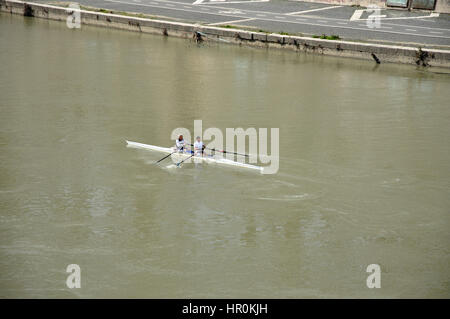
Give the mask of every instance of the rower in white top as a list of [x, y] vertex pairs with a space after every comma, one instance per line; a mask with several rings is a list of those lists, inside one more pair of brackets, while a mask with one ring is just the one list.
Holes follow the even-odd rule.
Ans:
[[204, 144], [201, 140], [200, 136], [197, 136], [194, 145], [194, 150], [196, 155], [199, 156], [203, 156], [204, 154], [205, 145]]
[[180, 135], [178, 139], [176, 141], [176, 147], [177, 151], [181, 153], [182, 152], [184, 152], [185, 148], [185, 144], [186, 144], [183, 138], [183, 135]]

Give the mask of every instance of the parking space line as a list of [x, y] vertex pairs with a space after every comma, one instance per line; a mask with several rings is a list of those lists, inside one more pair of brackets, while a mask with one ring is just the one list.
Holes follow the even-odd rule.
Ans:
[[228, 21], [213, 23], [209, 24], [207, 24], [211, 26], [218, 25], [231, 24], [235, 23], [244, 22], [255, 20], [255, 18], [246, 18], [248, 19], [244, 19]]
[[308, 10], [295, 12], [287, 13], [287, 15], [297, 15], [306, 13], [319, 11], [331, 9], [343, 7], [341, 6], [329, 6], [331, 7], [327, 7], [321, 8]]

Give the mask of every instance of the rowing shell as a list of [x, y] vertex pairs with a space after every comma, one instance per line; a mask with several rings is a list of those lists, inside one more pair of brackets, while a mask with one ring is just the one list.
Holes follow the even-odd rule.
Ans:
[[[224, 158], [219, 157], [203, 156], [198, 156], [196, 155], [191, 157], [196, 161], [202, 161], [208, 163], [214, 163], [222, 165], [232, 166], [249, 169], [256, 170], [262, 173], [264, 168], [262, 167], [234, 161]], [[126, 141], [128, 147], [132, 147], [146, 149], [168, 154], [175, 152], [174, 148], [168, 148], [151, 145], [139, 143], [138, 142]], [[185, 153], [175, 153], [170, 156], [175, 162], [179, 162], [191, 156], [193, 154]]]

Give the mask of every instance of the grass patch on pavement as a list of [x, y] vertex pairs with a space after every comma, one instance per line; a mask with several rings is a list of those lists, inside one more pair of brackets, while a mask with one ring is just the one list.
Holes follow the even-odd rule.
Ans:
[[337, 35], [331, 35], [329, 36], [324, 34], [320, 36], [316, 35], [314, 35], [311, 37], [316, 38], [331, 40], [340, 40], [340, 37]]

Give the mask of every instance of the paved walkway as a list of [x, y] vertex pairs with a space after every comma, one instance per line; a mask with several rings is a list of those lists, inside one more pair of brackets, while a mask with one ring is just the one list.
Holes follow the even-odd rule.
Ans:
[[[259, 30], [307, 35], [338, 35], [341, 39], [391, 43], [421, 46], [433, 46], [450, 48], [450, 15], [434, 13], [428, 11], [410, 12], [401, 10], [385, 9], [378, 12], [380, 24], [378, 26], [370, 23], [370, 16], [377, 13], [371, 12], [364, 8], [294, 1], [242, 0], [75, 0], [82, 4], [107, 9], [142, 13], [171, 18], [183, 21], [219, 26], [229, 25], [255, 28]], [[38, 2], [50, 2], [48, 1], [34, 1]]]

